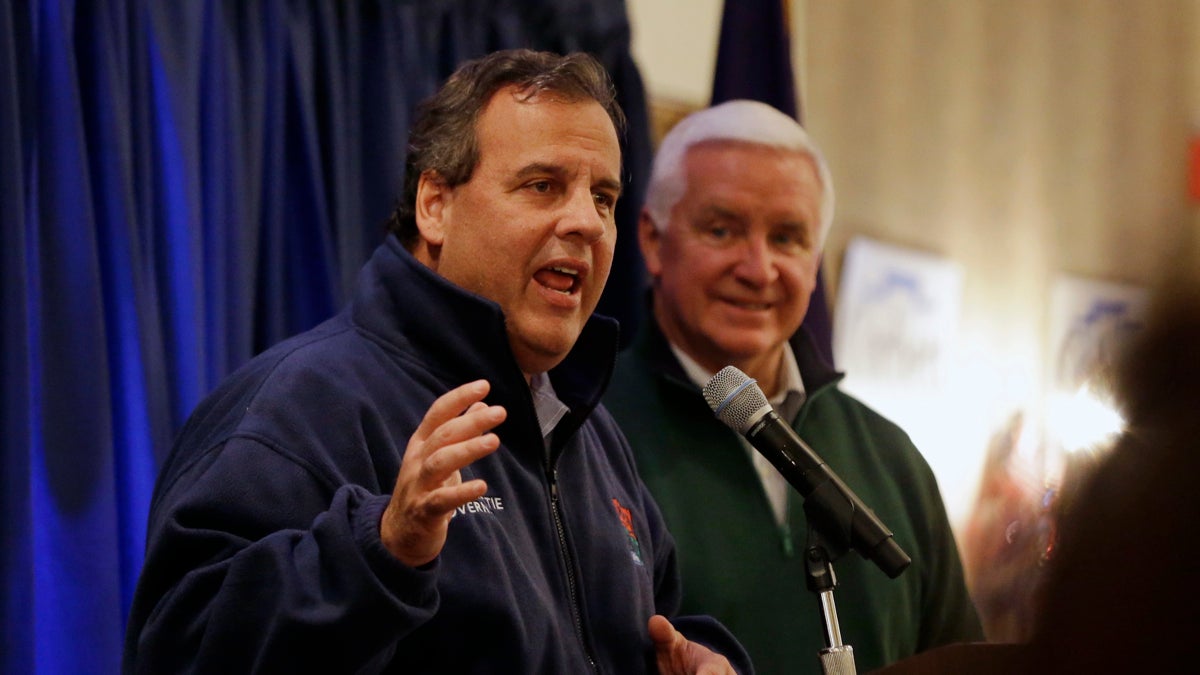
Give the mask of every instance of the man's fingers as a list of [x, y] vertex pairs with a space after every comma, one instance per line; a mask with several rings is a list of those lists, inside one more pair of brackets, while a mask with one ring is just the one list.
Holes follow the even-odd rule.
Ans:
[[462, 481], [461, 469], [494, 451], [501, 445], [498, 435], [489, 432], [506, 418], [506, 410], [501, 406], [489, 406], [482, 401], [491, 388], [486, 380], [478, 380], [458, 387], [437, 398], [410, 439], [402, 461], [391, 501], [385, 510], [379, 526], [385, 547], [406, 565], [419, 566], [433, 559], [440, 552], [447, 535], [448, 522], [457, 508], [484, 495], [488, 486], [481, 480]]
[[501, 406], [482, 405], [464, 412], [460, 415], [444, 422], [423, 439], [427, 453], [432, 453], [443, 447], [477, 438], [499, 425], [506, 417], [506, 409]]
[[676, 638], [681, 636], [674, 628], [667, 618], [661, 615], [654, 615], [649, 619], [648, 626], [649, 635], [657, 646], [667, 646], [673, 643]]
[[490, 390], [490, 384], [485, 380], [477, 380], [457, 387], [438, 397], [429, 408], [413, 435], [413, 440], [424, 441], [445, 423], [471, 410], [477, 410], [475, 404], [481, 402]]
[[712, 651], [701, 644], [691, 642], [681, 633], [663, 616], [655, 615], [648, 620], [648, 631], [656, 649], [656, 661], [660, 675], [735, 675], [735, 671], [725, 657]]
[[447, 518], [452, 515], [457, 508], [481, 497], [486, 493], [487, 486], [485, 481], [477, 479], [456, 485], [443, 487], [429, 493], [428, 498], [426, 502], [430, 516]]
[[[449, 401], [456, 405], [464, 400], [456, 395], [476, 383], [472, 383], [451, 391], [439, 398], [431, 407], [417, 431], [413, 434], [407, 454], [416, 457], [430, 457], [444, 449], [459, 443], [475, 440], [504, 421], [508, 412], [501, 406], [491, 406], [477, 400], [464, 408], [451, 408]], [[439, 472], [446, 475], [494, 449], [488, 446], [492, 441], [488, 440], [482, 445], [473, 445], [467, 443], [461, 447], [457, 447], [446, 457], [437, 462]], [[447, 470], [446, 462], [452, 462], [465, 453], [473, 457]], [[450, 410], [458, 410], [453, 416], [446, 413]], [[486, 381], [478, 381], [483, 384], [486, 393]]]
[[673, 626], [666, 618], [660, 615], [653, 615], [648, 622], [648, 632], [655, 645], [656, 659], [660, 674], [665, 675], [686, 672], [685, 655], [686, 639]]
[[422, 485], [432, 488], [445, 483], [455, 477], [456, 472], [496, 450], [500, 444], [499, 437], [492, 432], [438, 448], [428, 455], [421, 466], [419, 479]]

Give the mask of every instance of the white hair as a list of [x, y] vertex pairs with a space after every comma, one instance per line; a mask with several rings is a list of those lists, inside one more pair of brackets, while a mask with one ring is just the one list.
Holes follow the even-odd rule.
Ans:
[[820, 151], [804, 129], [792, 118], [762, 102], [747, 100], [732, 100], [691, 114], [675, 125], [662, 141], [655, 156], [644, 207], [660, 232], [666, 228], [672, 210], [687, 189], [684, 162], [688, 150], [696, 144], [713, 141], [744, 142], [806, 155], [813, 159], [822, 189], [821, 196], [818, 244], [822, 246], [833, 221], [834, 205], [834, 190], [830, 172]]

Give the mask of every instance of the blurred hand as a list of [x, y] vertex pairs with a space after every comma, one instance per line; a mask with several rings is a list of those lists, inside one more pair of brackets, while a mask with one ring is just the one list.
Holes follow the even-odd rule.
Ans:
[[655, 615], [649, 619], [648, 627], [650, 636], [655, 645], [657, 663], [660, 675], [736, 675], [727, 658], [702, 645], [688, 640], [663, 616]]
[[428, 563], [437, 557], [445, 543], [449, 521], [457, 508], [484, 495], [488, 487], [483, 480], [462, 481], [460, 470], [499, 448], [499, 437], [489, 432], [506, 418], [504, 407], [486, 405], [482, 401], [491, 388], [486, 380], [478, 380], [449, 391], [433, 403], [408, 443], [391, 499], [381, 518], [380, 531], [384, 546], [402, 563], [414, 567]]

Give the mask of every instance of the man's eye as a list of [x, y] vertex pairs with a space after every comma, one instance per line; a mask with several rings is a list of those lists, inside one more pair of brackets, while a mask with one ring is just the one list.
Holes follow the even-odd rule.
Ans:
[[771, 238], [772, 245], [781, 249], [794, 249], [805, 248], [807, 240], [803, 232], [790, 230], [784, 230], [773, 234]]
[[529, 184], [528, 187], [538, 193], [547, 193], [551, 190], [551, 185], [550, 181], [544, 180], [539, 180]]
[[611, 208], [615, 205], [616, 199], [612, 196], [608, 194], [598, 192], [593, 194], [596, 204], [605, 208]]

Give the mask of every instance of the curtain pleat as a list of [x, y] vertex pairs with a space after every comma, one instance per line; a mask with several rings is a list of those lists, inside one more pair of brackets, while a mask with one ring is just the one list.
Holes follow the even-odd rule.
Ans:
[[[0, 622], [0, 652], [5, 660], [0, 665], [5, 672], [33, 672], [33, 660], [28, 629], [16, 630], [12, 627], [33, 625], [33, 566], [30, 449], [34, 432], [30, 415], [33, 375], [29, 336], [29, 296], [33, 270], [27, 262], [26, 201], [27, 158], [31, 153], [21, 129], [28, 127], [30, 100], [26, 92], [32, 77], [32, 31], [35, 26], [25, 7], [0, 4], [0, 93], [0, 116], [0, 307], [0, 419], [0, 575]], [[24, 28], [18, 35], [15, 28], [18, 24]]]
[[269, 345], [318, 323], [340, 308], [361, 264], [378, 243], [401, 186], [411, 111], [463, 60], [505, 47], [592, 51], [610, 70], [631, 123], [623, 162], [631, 182], [618, 210], [619, 250], [600, 311], [617, 316], [630, 333], [643, 278], [636, 248], [636, 213], [651, 154], [642, 83], [630, 55], [624, 0], [87, 0], [16, 0], [0, 4], [0, 359], [4, 374], [0, 400], [0, 673], [119, 672], [125, 616], [143, 556], [145, 523], [155, 478], [173, 437], [197, 402], [224, 376]]

